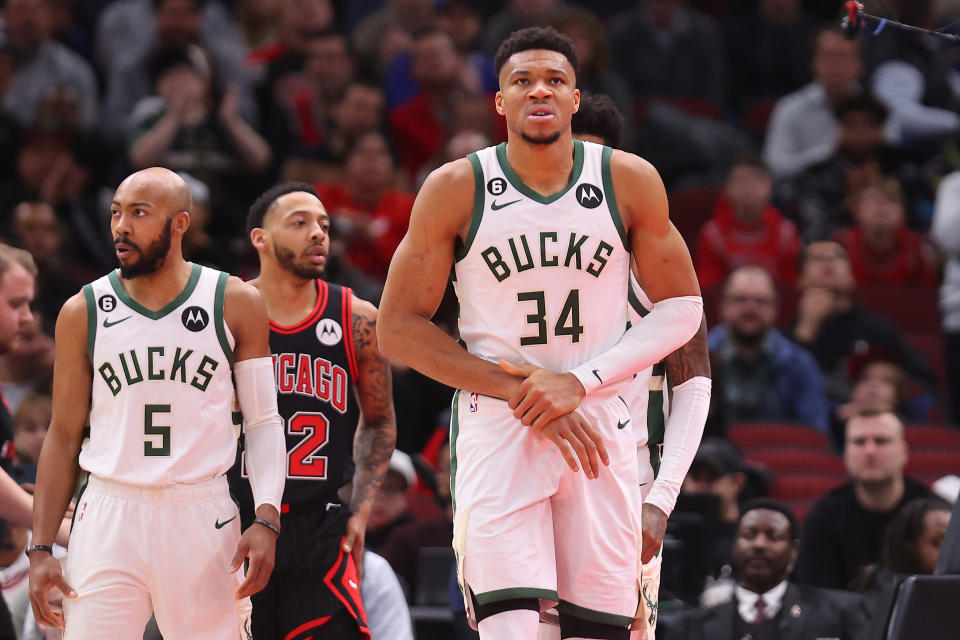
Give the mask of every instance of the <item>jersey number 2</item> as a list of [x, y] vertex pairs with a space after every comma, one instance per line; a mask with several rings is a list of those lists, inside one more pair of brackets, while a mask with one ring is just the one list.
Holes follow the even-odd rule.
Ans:
[[322, 480], [327, 478], [327, 456], [320, 456], [316, 455], [329, 441], [329, 421], [322, 413], [310, 412], [297, 412], [290, 417], [287, 426], [288, 433], [292, 435], [308, 433], [289, 453], [287, 478], [310, 479]]

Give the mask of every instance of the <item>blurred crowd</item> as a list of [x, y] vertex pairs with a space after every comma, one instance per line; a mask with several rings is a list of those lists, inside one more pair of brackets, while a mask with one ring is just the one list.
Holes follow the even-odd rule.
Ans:
[[[740, 545], [748, 514], [781, 510], [786, 522], [783, 568], [804, 583], [840, 589], [886, 584], [886, 574], [928, 572], [930, 557], [902, 558], [903, 536], [923, 536], [947, 508], [930, 497], [930, 485], [960, 468], [960, 456], [912, 469], [906, 447], [917, 425], [960, 423], [960, 172], [960, 46], [889, 26], [846, 41], [839, 31], [839, 0], [3, 0], [0, 19], [0, 238], [31, 253], [38, 268], [35, 318], [14, 352], [0, 359], [0, 388], [16, 424], [17, 481], [30, 485], [49, 417], [53, 351], [52, 327], [62, 302], [115, 264], [106, 211], [117, 182], [133, 170], [160, 164], [182, 174], [190, 186], [195, 206], [183, 248], [186, 258], [248, 278], [257, 264], [242, 225], [249, 203], [279, 179], [314, 183], [334, 224], [327, 277], [377, 302], [390, 260], [406, 229], [415, 194], [432, 168], [506, 139], [505, 123], [493, 110], [493, 53], [508, 33], [528, 25], [551, 25], [574, 40], [580, 60], [578, 87], [610, 97], [623, 117], [621, 146], [652, 161], [667, 184], [673, 220], [691, 248], [707, 309], [714, 388], [704, 454], [697, 457], [668, 539], [664, 585], [678, 603], [708, 605], [751, 572]], [[444, 441], [450, 390], [415, 372], [395, 369], [399, 456], [380, 492], [367, 540], [397, 572], [409, 603], [426, 606], [448, 597], [447, 575], [417, 549], [450, 546], [449, 455]], [[786, 464], [761, 446], [750, 456], [746, 422], [800, 427], [818, 438], [813, 449], [830, 461], [815, 495], [784, 493]], [[926, 28], [954, 30], [960, 9], [958, 0], [866, 0], [866, 10]], [[437, 323], [456, 333], [456, 305], [451, 292], [438, 312]], [[12, 558], [2, 574], [5, 597], [21, 583]], [[748, 497], [784, 497], [783, 506], [743, 508]], [[705, 530], [715, 541], [697, 562], [691, 549]], [[958, 482], [935, 485], [947, 500], [956, 500]], [[418, 584], [419, 573], [443, 576], [442, 586]], [[25, 534], [10, 526], [6, 538], [13, 551]], [[856, 520], [840, 528], [836, 512]]]

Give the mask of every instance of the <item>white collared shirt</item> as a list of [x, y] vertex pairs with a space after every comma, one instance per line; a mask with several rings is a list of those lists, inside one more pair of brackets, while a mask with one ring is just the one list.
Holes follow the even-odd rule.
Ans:
[[764, 614], [767, 619], [771, 619], [779, 612], [788, 582], [784, 580], [763, 594], [758, 594], [743, 587], [738, 584], [735, 589], [735, 593], [738, 604], [738, 611], [742, 619], [750, 623], [754, 623], [756, 616], [756, 604], [758, 599], [762, 597], [764, 602]]

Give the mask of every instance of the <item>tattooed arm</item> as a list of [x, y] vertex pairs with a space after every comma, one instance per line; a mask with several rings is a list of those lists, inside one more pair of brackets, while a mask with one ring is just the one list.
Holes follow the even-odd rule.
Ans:
[[353, 456], [356, 466], [352, 484], [351, 509], [353, 513], [347, 525], [347, 533], [343, 549], [352, 554], [359, 573], [363, 554], [365, 529], [375, 495], [388, 468], [396, 440], [396, 422], [393, 405], [391, 376], [388, 362], [379, 350], [377, 338], [377, 309], [369, 302], [352, 297], [352, 336], [358, 371], [356, 388], [361, 414], [354, 441]]
[[658, 474], [643, 504], [641, 517], [643, 533], [642, 562], [648, 562], [661, 544], [666, 529], [667, 519], [672, 511], [681, 485], [699, 446], [709, 405], [711, 385], [711, 374], [707, 341], [707, 325], [704, 317], [697, 332], [690, 341], [666, 357], [665, 362], [666, 376], [671, 392], [670, 412], [665, 423], [663, 453]]

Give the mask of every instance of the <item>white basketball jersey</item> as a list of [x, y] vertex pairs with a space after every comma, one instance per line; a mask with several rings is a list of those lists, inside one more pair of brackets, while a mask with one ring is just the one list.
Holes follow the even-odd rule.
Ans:
[[614, 346], [625, 332], [627, 283], [630, 257], [625, 231], [618, 210], [610, 176], [610, 148], [575, 140], [573, 169], [567, 187], [555, 194], [543, 197], [523, 183], [508, 164], [505, 143], [469, 155], [475, 178], [474, 213], [468, 236], [456, 253], [455, 286], [460, 306], [460, 336], [470, 352], [486, 360], [533, 364], [557, 372], [567, 371]]
[[[637, 373], [623, 394], [625, 400], [630, 410], [637, 442], [637, 449], [641, 494], [644, 499], [651, 488], [659, 469], [665, 430], [665, 423], [669, 410], [669, 395], [666, 391], [664, 363], [660, 362]], [[653, 304], [631, 272], [628, 295], [630, 323], [637, 323], [652, 310]]]
[[97, 476], [136, 485], [165, 485], [197, 482], [223, 475], [235, 462], [237, 435], [232, 419], [235, 393], [231, 374], [234, 340], [223, 319], [223, 300], [228, 274], [194, 264], [190, 279], [181, 294], [159, 312], [143, 307], [124, 290], [117, 270], [85, 286], [88, 326], [88, 349], [93, 371], [89, 439], [80, 451], [79, 466]]

